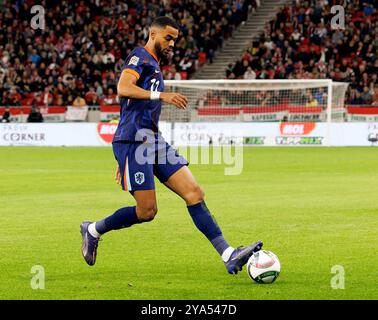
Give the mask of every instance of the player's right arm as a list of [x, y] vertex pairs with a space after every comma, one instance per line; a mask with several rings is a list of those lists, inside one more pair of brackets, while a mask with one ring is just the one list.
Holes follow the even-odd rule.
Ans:
[[[137, 81], [137, 76], [133, 73], [126, 71], [129, 69], [124, 69], [118, 82], [117, 88], [118, 96], [132, 99], [136, 99], [147, 100], [151, 98], [151, 91], [142, 89], [136, 85]], [[167, 103], [172, 104], [181, 109], [186, 109], [188, 101], [186, 97], [178, 93], [160, 92], [160, 100]]]

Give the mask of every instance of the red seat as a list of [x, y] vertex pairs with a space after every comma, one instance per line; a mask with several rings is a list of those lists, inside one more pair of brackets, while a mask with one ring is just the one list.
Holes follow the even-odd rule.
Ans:
[[32, 93], [28, 93], [24, 94], [25, 98], [29, 99], [33, 99], [35, 95], [35, 94], [33, 91]]
[[187, 72], [186, 71], [182, 71], [180, 72], [181, 78], [181, 80], [186, 80], [187, 78]]
[[33, 98], [29, 99], [31, 98], [26, 98], [21, 100], [21, 104], [24, 106], [31, 106], [34, 99]]

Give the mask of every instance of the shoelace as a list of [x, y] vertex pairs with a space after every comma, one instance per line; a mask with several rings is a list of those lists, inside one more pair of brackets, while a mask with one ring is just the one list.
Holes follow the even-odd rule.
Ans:
[[96, 250], [98, 247], [98, 245], [99, 241], [103, 241], [103, 239], [101, 238], [95, 238], [90, 240], [92, 245], [93, 245]]

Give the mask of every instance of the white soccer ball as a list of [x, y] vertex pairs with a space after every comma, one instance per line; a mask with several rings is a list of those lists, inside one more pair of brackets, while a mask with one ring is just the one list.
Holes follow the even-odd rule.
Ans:
[[260, 250], [252, 255], [247, 262], [247, 272], [251, 279], [258, 283], [266, 284], [268, 283], [272, 283], [276, 280], [279, 275], [281, 270], [281, 266], [278, 257], [272, 252], [264, 250]]

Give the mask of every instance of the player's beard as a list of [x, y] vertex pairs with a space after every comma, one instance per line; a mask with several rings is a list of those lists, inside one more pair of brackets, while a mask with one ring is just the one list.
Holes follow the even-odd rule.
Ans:
[[159, 59], [163, 58], [164, 57], [164, 53], [163, 55], [161, 45], [159, 42], [156, 42], [155, 45], [155, 50]]
[[158, 42], [156, 42], [155, 45], [155, 49], [157, 56], [159, 59], [161, 64], [165, 65], [168, 64], [168, 55], [163, 54], [163, 49], [162, 51], [161, 44]]

